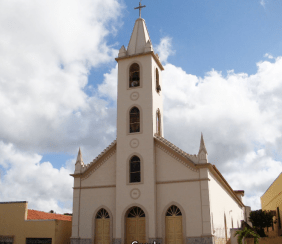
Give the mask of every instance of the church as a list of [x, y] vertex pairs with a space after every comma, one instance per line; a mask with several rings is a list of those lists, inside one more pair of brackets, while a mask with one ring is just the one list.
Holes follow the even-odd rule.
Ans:
[[84, 165], [81, 150], [79, 150], [75, 166], [73, 194], [73, 211], [71, 244], [124, 244], [139, 243], [172, 244], [222, 244], [227, 242], [230, 237], [230, 228], [240, 228], [242, 220], [246, 221], [248, 216], [248, 208], [242, 202], [244, 191], [234, 191], [215, 166], [208, 162], [208, 154], [203, 137], [201, 134], [198, 154], [188, 154], [164, 138], [162, 79], [162, 72], [164, 68], [158, 56], [154, 51], [145, 22], [141, 17], [141, 4], [139, 4], [139, 17], [135, 22], [132, 34], [127, 48], [122, 46], [116, 59], [118, 65], [117, 138], [90, 163]]

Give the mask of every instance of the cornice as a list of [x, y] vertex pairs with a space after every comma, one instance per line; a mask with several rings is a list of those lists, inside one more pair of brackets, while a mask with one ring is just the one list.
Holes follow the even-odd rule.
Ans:
[[189, 161], [191, 167], [196, 167], [196, 166], [198, 162], [198, 156], [196, 155], [192, 155], [187, 153], [176, 146], [175, 145], [164, 138], [156, 134], [154, 136], [156, 142], [160, 143], [162, 146], [166, 146], [167, 147], [177, 154], [179, 156]]
[[210, 181], [210, 179], [208, 178], [202, 178], [200, 179], [195, 179], [187, 180], [183, 180], [167, 181], [161, 181], [155, 183], [157, 184], [166, 184], [181, 183], [193, 182], [202, 181]]
[[161, 70], [164, 70], [164, 68], [161, 63], [159, 59], [155, 54], [154, 51], [151, 51], [142, 53], [137, 54], [129, 55], [122, 57], [118, 57], [114, 59], [118, 62], [120, 60], [131, 58], [135, 57], [148, 55], [152, 55], [155, 61], [158, 65]]
[[178, 161], [191, 170], [195, 172], [199, 172], [198, 171], [193, 162], [192, 162], [188, 159], [187, 158], [183, 158], [183, 156], [178, 154], [176, 151], [174, 151], [166, 145], [161, 145], [159, 141], [157, 144], [156, 142], [156, 147], [160, 149], [166, 153], [170, 156]]
[[115, 154], [116, 150], [115, 148], [112, 150], [108, 151], [106, 155], [104, 155], [104, 157], [102, 159], [100, 158], [95, 161], [95, 163], [93, 163], [94, 161], [91, 163], [89, 164], [91, 164], [87, 170], [83, 173], [81, 179], [82, 181], [86, 179], [93, 173], [101, 166], [112, 156]]
[[100, 153], [93, 161], [86, 165], [83, 165], [80, 173], [73, 174], [69, 174], [75, 178], [80, 178], [83, 180], [87, 178], [95, 171], [112, 156], [116, 151], [116, 145], [117, 141], [115, 139], [111, 144]]
[[208, 168], [213, 175], [214, 175], [216, 179], [220, 181], [225, 189], [230, 193], [237, 202], [237, 203], [243, 207], [245, 207], [245, 206], [238, 196], [236, 194], [229, 184], [228, 183], [223, 176], [216, 167], [216, 166], [209, 163], [205, 164], [200, 164], [196, 166], [199, 168]]

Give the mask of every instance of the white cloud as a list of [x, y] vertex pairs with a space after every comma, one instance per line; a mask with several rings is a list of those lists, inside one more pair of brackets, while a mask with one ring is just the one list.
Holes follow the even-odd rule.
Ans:
[[269, 58], [270, 59], [274, 59], [274, 58], [271, 54], [267, 53], [263, 56]]
[[156, 47], [155, 49], [159, 56], [161, 62], [166, 63], [169, 56], [174, 54], [175, 52], [172, 48], [172, 43], [171, 45], [172, 39], [171, 37], [163, 37], [160, 42]]
[[[0, 6], [0, 111], [0, 116], [6, 120], [0, 120], [0, 131], [1, 139], [12, 142], [17, 146], [23, 149], [27, 149], [31, 147], [40, 151], [59, 151], [66, 150], [68, 143], [74, 143], [73, 139], [79, 125], [81, 130], [90, 127], [89, 120], [80, 121], [82, 114], [91, 119], [90, 113], [96, 118], [92, 126], [97, 125], [105, 116], [105, 101], [96, 97], [88, 97], [83, 89], [87, 86], [87, 77], [91, 68], [106, 62], [111, 62], [117, 51], [106, 44], [106, 37], [116, 29], [122, 6], [117, 0], [98, 0], [94, 1], [86, 0], [78, 2], [74, 0], [50, 0], [36, 1], [29, 0], [25, 1], [1, 1]], [[57, 145], [57, 148], [49, 147], [50, 144]]]
[[265, 2], [266, 4], [265, 0], [260, 0], [260, 4], [264, 7], [265, 7]]
[[117, 99], [117, 83], [118, 67], [116, 64], [116, 67], [112, 69], [111, 69], [110, 73], [108, 73], [104, 74], [104, 79], [103, 83], [98, 86], [98, 90], [100, 94], [104, 97], [106, 97], [111, 99], [114, 101], [118, 100]]
[[[61, 213], [68, 212], [72, 212], [72, 192], [73, 178], [69, 174], [73, 172], [62, 166], [59, 170], [54, 168], [50, 162], [41, 162], [42, 156], [35, 153], [28, 153], [17, 150], [12, 143], [6, 144], [0, 141], [0, 164], [6, 168], [6, 172], [0, 179], [0, 197], [1, 201], [28, 201], [29, 203], [28, 208], [46, 211], [54, 210]], [[59, 206], [60, 201], [64, 206]]]
[[[237, 74], [230, 70], [225, 78], [221, 73], [214, 70], [207, 73], [205, 77], [201, 78], [187, 73], [182, 69], [171, 64], [167, 64], [163, 73], [164, 115], [164, 127], [165, 137], [189, 153], [193, 154], [198, 152], [201, 130], [203, 133], [209, 155], [209, 161], [217, 166], [227, 179], [232, 179], [230, 183], [235, 189], [239, 187], [246, 191], [246, 199], [256, 199], [256, 203], [252, 206], [259, 206], [260, 196], [277, 176], [276, 172], [282, 169], [282, 161], [273, 159], [273, 152], [280, 147], [282, 134], [281, 112], [282, 100], [282, 57], [277, 57], [274, 62], [264, 61], [257, 64], [257, 74], [251, 75], [241, 73]], [[266, 181], [258, 182], [262, 175]], [[245, 172], [252, 173], [252, 178]], [[262, 157], [260, 149], [264, 149]], [[249, 159], [253, 154], [255, 158]]]

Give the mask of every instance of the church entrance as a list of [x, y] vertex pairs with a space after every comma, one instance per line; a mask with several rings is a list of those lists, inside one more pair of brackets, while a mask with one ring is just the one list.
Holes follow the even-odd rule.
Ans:
[[183, 244], [183, 240], [182, 223], [182, 214], [179, 208], [174, 205], [173, 204], [168, 210], [166, 214], [166, 239], [166, 244]]
[[145, 215], [144, 211], [141, 208], [137, 207], [132, 207], [134, 208], [131, 208], [127, 216], [126, 221], [126, 244], [130, 244], [134, 241], [138, 241], [140, 243], [146, 243], [146, 240]]
[[95, 220], [95, 244], [110, 244], [110, 218], [108, 212], [104, 209], [102, 208], [97, 214]]

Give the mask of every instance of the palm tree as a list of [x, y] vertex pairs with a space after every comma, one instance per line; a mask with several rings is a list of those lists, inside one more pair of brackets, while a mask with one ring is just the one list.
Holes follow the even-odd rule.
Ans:
[[249, 230], [246, 226], [244, 229], [245, 230], [241, 230], [237, 231], [236, 232], [234, 236], [238, 235], [238, 244], [242, 244], [242, 241], [244, 237], [253, 237], [254, 239], [254, 244], [258, 244], [259, 242], [259, 240], [260, 236], [256, 233], [250, 229]]

